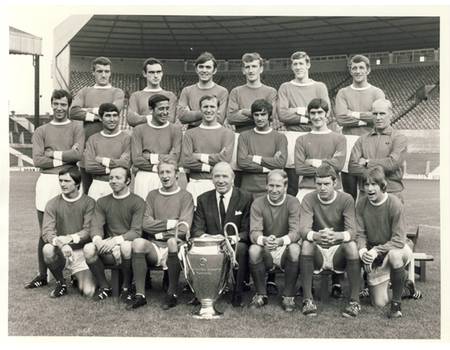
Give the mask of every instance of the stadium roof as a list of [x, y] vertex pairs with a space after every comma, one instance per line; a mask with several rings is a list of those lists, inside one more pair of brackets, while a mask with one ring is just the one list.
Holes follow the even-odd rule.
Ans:
[[9, 29], [9, 53], [12, 54], [38, 55], [42, 55], [42, 38], [33, 35], [18, 29], [10, 26]]
[[203, 16], [93, 15], [70, 40], [71, 54], [85, 56], [127, 57], [134, 58], [151, 56], [168, 59], [195, 58], [203, 51], [211, 51], [218, 59], [239, 59], [244, 51], [256, 51], [266, 58], [275, 58], [288, 57], [293, 51], [303, 50], [314, 56], [390, 51], [406, 49], [439, 48], [439, 17], [324, 17], [246, 16]]

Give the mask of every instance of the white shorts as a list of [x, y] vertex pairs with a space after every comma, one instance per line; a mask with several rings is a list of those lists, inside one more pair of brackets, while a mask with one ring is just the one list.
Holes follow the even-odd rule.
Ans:
[[78, 272], [84, 271], [85, 270], [89, 270], [89, 268], [87, 264], [84, 256], [83, 249], [77, 249], [72, 251], [72, 256], [68, 258], [66, 258], [66, 263], [65, 267], [69, 270], [72, 275]]
[[[388, 281], [390, 278], [391, 266], [388, 262], [388, 255], [386, 254], [381, 265], [373, 269], [367, 276], [367, 281], [369, 286], [375, 286], [384, 282]], [[398, 249], [407, 257], [407, 262], [405, 263], [405, 267], [412, 259], [413, 255], [411, 248], [406, 244], [402, 249]]]
[[320, 252], [323, 258], [323, 262], [322, 267], [318, 270], [314, 270], [314, 273], [317, 274], [321, 273], [324, 270], [328, 270], [332, 271], [336, 273], [344, 273], [345, 271], [340, 270], [336, 270], [333, 265], [333, 259], [336, 252], [340, 245], [335, 245], [328, 248], [324, 248], [318, 245], [316, 245], [316, 246]]
[[269, 251], [270, 255], [272, 256], [273, 262], [274, 265], [281, 269], [281, 259], [287, 247], [286, 245], [282, 245], [284, 246], [280, 246], [273, 250]]
[[168, 270], [167, 269], [168, 247], [161, 247], [154, 243], [155, 242], [150, 242], [154, 247], [157, 253], [157, 261], [156, 266], [158, 267], [162, 267], [163, 269], [164, 270]]
[[134, 186], [134, 193], [140, 196], [145, 201], [149, 192], [162, 186], [159, 177], [157, 173], [150, 172], [144, 171], [138, 171], [135, 177]]
[[89, 189], [88, 195], [93, 199], [96, 201], [100, 198], [107, 195], [111, 194], [113, 192], [110, 186], [109, 182], [94, 179]]
[[202, 193], [206, 192], [215, 188], [213, 183], [211, 179], [202, 179], [198, 180], [194, 179], [190, 179], [189, 183], [187, 185], [186, 190], [192, 194], [194, 202], [194, 206], [198, 205], [197, 204], [197, 197], [201, 195]]
[[59, 182], [59, 174], [45, 174], [41, 173], [36, 183], [36, 192], [35, 201], [36, 209], [43, 212], [48, 201], [54, 197], [61, 193], [61, 190]]
[[299, 201], [301, 205], [303, 199], [307, 194], [312, 192], [316, 190], [314, 189], [304, 188], [300, 188], [302, 189], [299, 189], [297, 194], [296, 197]]

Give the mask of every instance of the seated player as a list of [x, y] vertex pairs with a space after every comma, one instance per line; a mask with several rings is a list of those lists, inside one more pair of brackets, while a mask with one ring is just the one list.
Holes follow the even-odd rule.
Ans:
[[250, 237], [252, 244], [249, 250], [250, 269], [256, 292], [249, 307], [259, 308], [267, 304], [268, 300], [265, 279], [266, 272], [277, 267], [281, 268], [285, 274], [285, 283], [282, 300], [282, 306], [285, 311], [292, 312], [295, 308], [295, 286], [298, 275], [300, 248], [298, 242], [300, 238], [299, 229], [300, 205], [297, 199], [287, 193], [288, 176], [283, 170], [276, 169], [269, 172], [267, 176], [267, 196], [262, 196], [255, 199], [251, 208], [250, 231]]
[[120, 265], [123, 276], [121, 299], [125, 301], [131, 298], [131, 242], [142, 235], [142, 222], [145, 209], [145, 202], [138, 196], [130, 192], [128, 186], [131, 180], [131, 175], [129, 169], [121, 167], [111, 169], [109, 182], [113, 193], [98, 199], [91, 225], [91, 232], [92, 242], [85, 245], [83, 249], [86, 261], [95, 278], [98, 287], [97, 300], [104, 300], [112, 295], [112, 291], [107, 282], [104, 270], [104, 264], [113, 265]]
[[361, 309], [359, 302], [360, 272], [360, 264], [357, 247], [355, 241], [355, 212], [354, 201], [351, 195], [336, 190], [337, 175], [333, 167], [327, 164], [323, 164], [317, 169], [315, 178], [316, 190], [306, 195], [302, 201], [300, 213], [300, 230], [303, 241], [300, 263], [303, 291], [303, 314], [307, 316], [317, 316], [317, 308], [313, 300], [312, 291], [312, 279], [313, 273], [319, 273], [326, 269], [339, 273], [347, 272], [351, 292], [349, 305], [343, 310], [342, 315], [346, 317], [357, 317]]
[[[179, 276], [181, 269], [178, 253], [180, 243], [184, 241], [188, 227], [179, 223], [184, 222], [191, 228], [194, 209], [192, 195], [178, 186], [178, 169], [176, 161], [170, 159], [161, 161], [157, 166], [162, 187], [151, 191], [148, 195], [146, 201], [146, 209], [143, 221], [144, 238], [136, 238], [132, 244], [132, 261], [134, 277], [136, 285], [136, 294], [132, 302], [126, 308], [130, 310], [143, 306], [147, 303], [145, 295], [145, 280], [148, 267], [161, 267], [168, 272], [169, 283], [167, 293], [162, 307], [166, 310], [177, 305], [177, 291]], [[180, 224], [177, 239], [175, 235], [175, 231], [178, 224]]]
[[95, 200], [106, 195], [110, 194], [112, 190], [109, 184], [109, 177], [110, 169], [119, 166], [129, 168], [130, 164], [131, 142], [131, 136], [119, 129], [119, 110], [113, 103], [104, 103], [99, 106], [98, 113], [103, 126], [103, 130], [92, 135], [87, 141], [84, 156], [84, 164], [86, 172], [92, 176], [93, 180], [89, 190], [88, 195]]
[[225, 224], [231, 222], [235, 224], [239, 231], [239, 241], [235, 235], [229, 235], [234, 242], [238, 241], [236, 248], [236, 259], [239, 265], [238, 271], [235, 276], [235, 284], [232, 296], [232, 306], [237, 307], [242, 306], [242, 295], [244, 286], [244, 282], [248, 269], [249, 223], [250, 211], [252, 196], [248, 193], [233, 186], [234, 180], [234, 173], [230, 165], [225, 162], [219, 162], [214, 167], [212, 171], [212, 178], [214, 189], [204, 193], [198, 197], [198, 204], [194, 216], [192, 231], [192, 237], [199, 237], [205, 234], [214, 235], [223, 234]]
[[[406, 236], [406, 226], [403, 205], [400, 199], [396, 196], [386, 192], [387, 183], [383, 169], [379, 166], [375, 166], [367, 171], [363, 178], [364, 191], [367, 195], [362, 197], [358, 200], [356, 208], [357, 228], [357, 242], [360, 256], [368, 276], [368, 282], [371, 287], [372, 300], [376, 306], [383, 306], [388, 302], [387, 293], [387, 282], [389, 278], [392, 285], [392, 299], [388, 318], [398, 318], [402, 316], [401, 307], [401, 299], [406, 266], [411, 260], [413, 254]], [[384, 282], [384, 288], [375, 287]]]
[[183, 137], [182, 150], [182, 163], [183, 167], [190, 170], [190, 179], [186, 189], [193, 195], [195, 205], [198, 196], [207, 191], [212, 190], [214, 186], [211, 180], [212, 177], [211, 172], [213, 166], [222, 161], [231, 162], [235, 139], [233, 131], [219, 124], [218, 119], [219, 100], [215, 96], [205, 95], [200, 100], [199, 104], [202, 115], [202, 122], [198, 127], [187, 130]]
[[82, 249], [84, 245], [90, 238], [90, 226], [95, 206], [95, 201], [80, 191], [81, 175], [76, 167], [61, 170], [58, 176], [62, 193], [49, 201], [46, 206], [44, 214], [42, 238], [45, 244], [43, 248], [43, 255], [46, 265], [52, 273], [56, 281], [56, 288], [49, 294], [53, 299], [67, 294], [67, 286], [63, 275], [63, 271], [66, 266], [78, 283], [78, 287], [81, 293], [91, 298], [95, 291], [95, 282], [85, 260]]

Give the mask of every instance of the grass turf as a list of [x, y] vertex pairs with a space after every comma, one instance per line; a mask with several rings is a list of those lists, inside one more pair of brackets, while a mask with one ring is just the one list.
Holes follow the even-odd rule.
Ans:
[[[10, 336], [94, 336], [207, 337], [352, 338], [440, 338], [440, 276], [439, 181], [406, 181], [405, 197], [408, 229], [413, 232], [418, 224], [427, 225], [418, 242], [418, 250], [434, 255], [435, 261], [428, 264], [428, 279], [426, 283], [417, 282], [417, 287], [424, 292], [424, 299], [418, 301], [406, 300], [402, 303], [403, 319], [391, 320], [386, 318], [387, 308], [375, 308], [364, 302], [360, 316], [356, 319], [344, 319], [340, 313], [345, 301], [332, 300], [324, 305], [318, 302], [319, 314], [314, 318], [305, 318], [299, 310], [288, 315], [279, 307], [279, 297], [271, 297], [268, 306], [261, 310], [235, 309], [230, 306], [228, 295], [218, 301], [218, 308], [226, 313], [222, 319], [210, 321], [195, 320], [189, 316], [193, 308], [185, 303], [193, 296], [181, 293], [178, 307], [165, 312], [160, 307], [163, 296], [161, 286], [162, 272], [153, 272], [153, 289], [147, 292], [149, 305], [134, 311], [126, 311], [123, 305], [112, 299], [101, 302], [86, 299], [79, 295], [76, 290], [69, 288], [69, 295], [59, 299], [50, 299], [48, 295], [54, 284], [34, 290], [24, 290], [23, 284], [34, 276], [37, 265], [36, 251], [38, 234], [38, 227], [34, 203], [34, 186], [38, 173], [13, 172], [10, 179], [9, 286], [9, 313], [8, 332]], [[278, 285], [283, 285], [282, 275], [277, 275]], [[249, 302], [253, 292], [245, 294], [245, 301]], [[301, 299], [297, 298], [297, 304], [301, 305]]]

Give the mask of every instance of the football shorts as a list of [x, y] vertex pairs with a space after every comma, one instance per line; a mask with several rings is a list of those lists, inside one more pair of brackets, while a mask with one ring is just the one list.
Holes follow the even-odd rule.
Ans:
[[212, 190], [215, 188], [213, 183], [211, 179], [193, 179], [191, 178], [186, 188], [187, 191], [190, 192], [193, 197], [195, 207], [197, 204], [197, 197], [204, 193], [205, 192]]
[[157, 267], [161, 267], [164, 269], [162, 270], [167, 270], [168, 246], [164, 247], [159, 246], [153, 242], [149, 242], [154, 246], [156, 253], [157, 251], [157, 261], [156, 265]]
[[35, 201], [36, 209], [43, 212], [48, 201], [54, 197], [61, 193], [61, 190], [59, 182], [59, 178], [58, 174], [47, 174], [41, 173], [36, 183], [36, 190]]
[[100, 198], [104, 196], [108, 195], [112, 193], [112, 190], [108, 181], [103, 181], [94, 179], [89, 189], [88, 195], [96, 201]]
[[321, 273], [324, 270], [328, 270], [332, 271], [336, 273], [344, 273], [345, 271], [340, 270], [336, 270], [334, 266], [333, 265], [333, 259], [336, 252], [340, 246], [341, 245], [335, 245], [328, 248], [324, 248], [318, 245], [316, 245], [316, 246], [321, 254], [323, 259], [323, 263], [320, 269], [318, 270], [314, 270], [314, 273], [317, 274]]
[[72, 257], [66, 258], [66, 263], [65, 267], [69, 270], [72, 275], [78, 272], [86, 270], [90, 270], [86, 262], [82, 249], [74, 249], [71, 256]]
[[135, 177], [134, 186], [134, 193], [140, 196], [145, 201], [149, 192], [153, 190], [161, 187], [161, 183], [158, 174], [153, 172], [142, 171], [138, 171]]
[[316, 190], [314, 189], [304, 188], [300, 188], [302, 189], [299, 189], [297, 194], [296, 197], [299, 201], [301, 203], [303, 199], [307, 194], [312, 192]]

